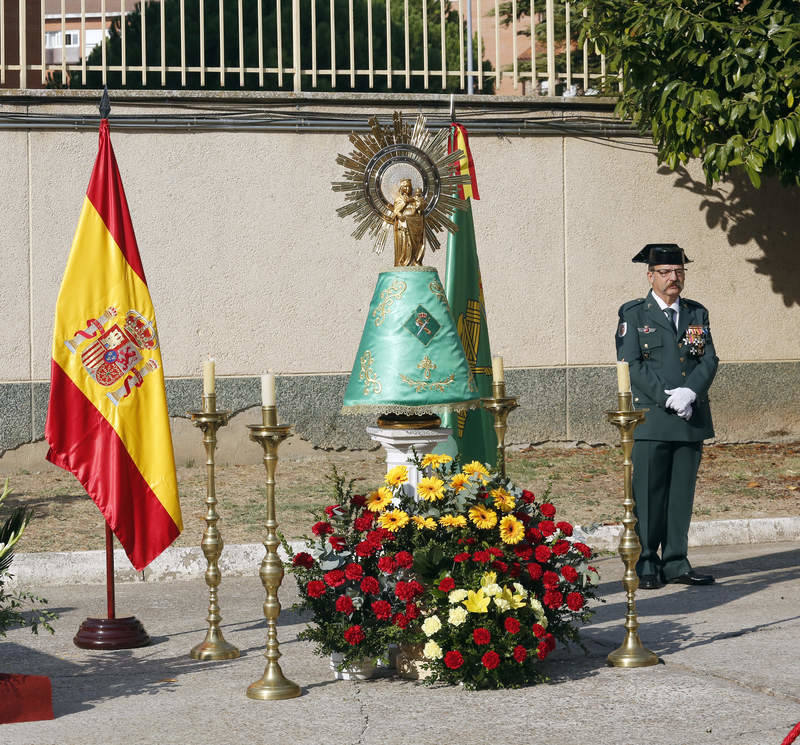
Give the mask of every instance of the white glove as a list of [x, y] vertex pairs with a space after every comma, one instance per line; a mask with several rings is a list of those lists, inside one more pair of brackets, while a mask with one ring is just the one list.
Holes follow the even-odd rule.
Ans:
[[668, 396], [665, 406], [674, 410], [678, 415], [687, 420], [691, 415], [692, 404], [696, 401], [696, 393], [690, 389], [685, 387], [670, 389], [665, 389], [665, 392]]

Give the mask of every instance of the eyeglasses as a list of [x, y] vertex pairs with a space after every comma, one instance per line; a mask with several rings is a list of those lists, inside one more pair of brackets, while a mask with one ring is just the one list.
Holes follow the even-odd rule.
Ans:
[[660, 276], [660, 277], [665, 278], [669, 277], [671, 274], [675, 273], [677, 277], [681, 277], [685, 276], [686, 270], [684, 269], [653, 269], [652, 271]]

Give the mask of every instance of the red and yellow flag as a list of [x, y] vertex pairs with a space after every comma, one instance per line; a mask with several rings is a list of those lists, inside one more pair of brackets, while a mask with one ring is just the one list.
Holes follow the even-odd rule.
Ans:
[[480, 199], [478, 191], [475, 169], [466, 129], [460, 124], [453, 122], [451, 126], [451, 136], [448, 142], [448, 152], [462, 151], [463, 155], [456, 165], [456, 175], [470, 175], [470, 183], [458, 186], [460, 198], [465, 199], [471, 198], [476, 200]]
[[182, 525], [159, 342], [154, 313], [119, 172], [110, 139], [107, 118], [100, 122], [99, 148], [57, 301], [53, 339], [50, 396], [45, 435], [50, 447], [47, 459], [74, 474], [97, 504], [137, 571], [143, 569], [179, 535]]

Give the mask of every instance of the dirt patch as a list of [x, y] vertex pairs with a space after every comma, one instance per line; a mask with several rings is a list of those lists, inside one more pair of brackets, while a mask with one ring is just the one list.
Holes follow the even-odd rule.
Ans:
[[[773, 444], [714, 445], [706, 447], [698, 478], [694, 512], [696, 520], [800, 516], [800, 443]], [[562, 517], [580, 525], [618, 522], [622, 515], [622, 455], [619, 448], [541, 448], [508, 452], [508, 472], [514, 481], [541, 496], [548, 490]], [[12, 491], [6, 505], [26, 504], [34, 509], [34, 517], [18, 546], [24, 552], [100, 549], [104, 546], [103, 518], [72, 475], [46, 466], [40, 471], [2, 472]], [[310, 457], [279, 460], [276, 481], [278, 520], [281, 530], [291, 539], [307, 533], [311, 524], [309, 510], [329, 504], [327, 476], [334, 465], [350, 477], [358, 476], [365, 492], [381, 483], [385, 468], [382, 451], [333, 453], [319, 452]], [[263, 541], [265, 473], [261, 465], [217, 467], [218, 524], [226, 544]], [[199, 545], [204, 527], [206, 483], [203, 463], [187, 464], [178, 468], [179, 489], [185, 526], [176, 546]]]

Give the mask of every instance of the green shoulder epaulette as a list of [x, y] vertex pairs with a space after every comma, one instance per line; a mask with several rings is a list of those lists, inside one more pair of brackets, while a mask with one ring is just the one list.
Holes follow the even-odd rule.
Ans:
[[620, 307], [619, 313], [621, 314], [640, 304], [644, 303], [645, 298], [637, 298], [639, 299], [632, 300], [625, 303]]

